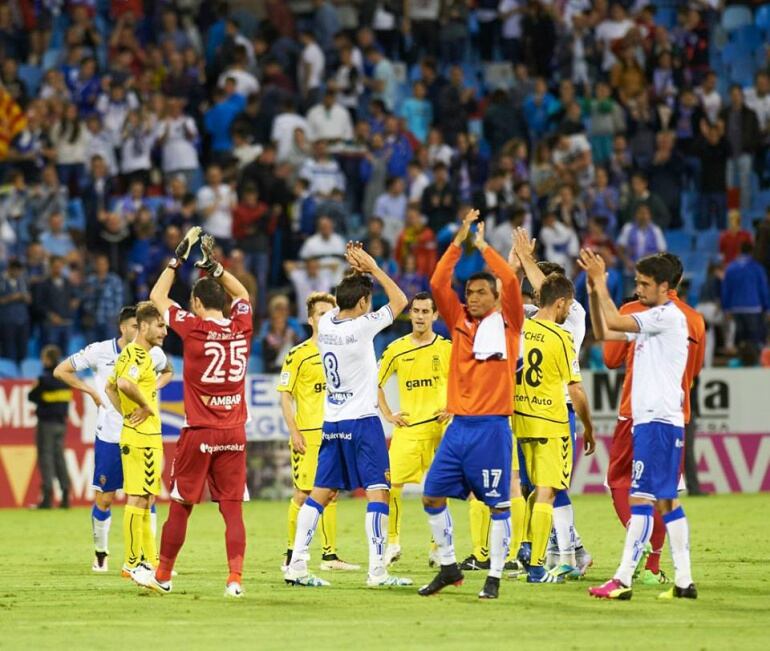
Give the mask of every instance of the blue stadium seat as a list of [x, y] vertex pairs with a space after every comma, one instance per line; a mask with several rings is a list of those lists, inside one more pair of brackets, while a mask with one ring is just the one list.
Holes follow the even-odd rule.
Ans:
[[770, 37], [770, 4], [764, 4], [757, 9], [755, 17], [755, 25], [762, 30], [769, 39]]
[[259, 21], [254, 13], [245, 9], [234, 10], [233, 17], [236, 20], [241, 32], [250, 39], [257, 33], [259, 25]]
[[671, 30], [676, 25], [677, 13], [675, 7], [658, 7], [655, 16], [655, 24]]
[[264, 367], [263, 360], [261, 356], [255, 356], [253, 353], [249, 360], [248, 369], [248, 373], [252, 374], [256, 374], [264, 372]]
[[28, 378], [37, 378], [42, 374], [43, 366], [39, 358], [29, 357], [22, 361], [20, 371], [21, 377]]
[[18, 76], [25, 84], [29, 96], [32, 97], [37, 95], [43, 76], [43, 71], [41, 67], [32, 65], [22, 64], [18, 66]]
[[729, 33], [742, 27], [753, 23], [753, 17], [751, 11], [748, 7], [741, 5], [727, 7], [722, 15], [721, 22], [722, 28]]
[[731, 33], [730, 38], [732, 43], [736, 44], [742, 52], [752, 53], [761, 46], [763, 38], [762, 33], [759, 28], [752, 24], [743, 26]]
[[19, 369], [14, 361], [6, 358], [0, 358], [0, 379], [15, 379], [19, 377]]
[[669, 231], [666, 231], [665, 236], [669, 252], [670, 251], [678, 255], [691, 251], [692, 249], [693, 236], [684, 230], [673, 230]]

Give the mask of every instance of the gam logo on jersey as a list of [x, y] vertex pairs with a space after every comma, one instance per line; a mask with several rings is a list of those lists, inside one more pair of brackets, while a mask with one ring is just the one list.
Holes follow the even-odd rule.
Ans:
[[326, 385], [325, 383], [319, 382], [320, 383], [315, 383], [313, 387], [315, 393], [320, 393], [325, 391], [326, 389]]
[[235, 395], [211, 396], [202, 396], [202, 400], [208, 407], [223, 407], [229, 410], [236, 406], [240, 405], [242, 401], [242, 394], [233, 394]]
[[433, 387], [433, 380], [429, 378], [424, 379], [408, 380], [405, 384], [407, 390], [418, 389], [416, 388]]

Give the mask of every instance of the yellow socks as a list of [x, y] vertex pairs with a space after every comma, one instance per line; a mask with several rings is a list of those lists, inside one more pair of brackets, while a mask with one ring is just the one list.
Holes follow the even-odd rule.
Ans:
[[482, 501], [475, 499], [469, 501], [469, 518], [471, 534], [471, 539], [473, 547], [473, 554], [477, 560], [486, 561], [489, 557], [489, 534], [491, 522], [491, 517], [489, 509]]
[[143, 545], [144, 541], [143, 536], [145, 515], [150, 510], [137, 507], [126, 505], [124, 509], [123, 527], [125, 555], [124, 556], [124, 563], [127, 567], [132, 568], [137, 566], [141, 559]]
[[298, 513], [301, 507], [297, 505], [293, 498], [290, 501], [288, 509], [288, 528], [287, 532], [288, 536], [287, 549], [293, 549], [294, 541], [296, 534]]
[[321, 532], [322, 552], [323, 556], [333, 555], [336, 554], [337, 514], [337, 503], [335, 499], [325, 507], [319, 523]]
[[144, 511], [143, 520], [142, 553], [145, 560], [157, 567], [158, 563], [158, 553], [155, 533], [155, 529], [152, 525], [152, 515], [149, 507]]
[[531, 519], [532, 515], [532, 509], [536, 499], [536, 493], [534, 488], [526, 499], [525, 508], [525, 518], [524, 520], [525, 524], [523, 541], [530, 542], [532, 541]]
[[552, 527], [553, 505], [541, 502], [537, 502], [533, 505], [531, 520], [532, 541], [531, 565], [543, 566], [545, 561], [547, 546]]
[[509, 555], [507, 560], [515, 560], [522, 541], [525, 527], [526, 507], [526, 503], [523, 497], [515, 497], [511, 499], [511, 525], [512, 535], [510, 543], [510, 548]]
[[392, 486], [390, 492], [388, 530], [388, 545], [400, 545], [400, 533], [402, 518], [402, 492], [403, 488], [400, 486]]

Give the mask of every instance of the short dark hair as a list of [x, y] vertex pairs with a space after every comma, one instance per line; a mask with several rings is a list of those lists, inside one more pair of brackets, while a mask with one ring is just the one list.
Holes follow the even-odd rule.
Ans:
[[684, 271], [682, 262], [680, 258], [674, 254], [669, 252], [663, 252], [658, 255], [668, 261], [671, 266], [673, 272], [670, 281], [670, 287], [673, 289], [677, 287], [681, 282]]
[[552, 305], [560, 298], [573, 298], [575, 293], [574, 286], [571, 280], [564, 275], [559, 273], [551, 273], [546, 277], [541, 286], [539, 293], [539, 301], [541, 307], [546, 307]]
[[212, 278], [208, 277], [204, 277], [197, 280], [193, 286], [192, 291], [192, 296], [200, 300], [205, 309], [225, 310], [227, 299], [226, 293], [220, 284]]
[[558, 274], [564, 276], [566, 275], [565, 268], [557, 263], [546, 261], [541, 261], [537, 263], [537, 265], [541, 272], [546, 276], [553, 274]]
[[373, 289], [373, 280], [367, 275], [355, 273], [345, 277], [337, 286], [335, 292], [337, 303], [341, 311], [351, 309], [362, 299], [371, 296]]
[[740, 253], [745, 255], [753, 253], [754, 248], [754, 244], [750, 241], [743, 241], [740, 246]]
[[437, 312], [437, 306], [433, 297], [431, 293], [426, 291], [422, 291], [415, 294], [410, 301], [408, 306], [408, 310], [411, 310], [415, 301], [422, 300], [429, 300], [431, 303], [433, 312]]
[[497, 286], [497, 281], [496, 277], [492, 274], [488, 272], [480, 271], [482, 272], [477, 272], [468, 277], [466, 284], [466, 289], [471, 282], [478, 280], [482, 280], [487, 282], [490, 286], [492, 293], [496, 296], [498, 295]]
[[138, 324], [154, 321], [163, 318], [157, 307], [150, 301], [141, 301], [136, 306], [136, 316]]
[[642, 258], [636, 264], [636, 270], [639, 274], [653, 278], [657, 284], [668, 283], [671, 289], [671, 279], [674, 274], [671, 262], [667, 259], [657, 254], [653, 254]]
[[53, 368], [60, 362], [62, 355], [61, 349], [57, 345], [50, 344], [43, 347], [41, 351], [41, 359], [48, 368]]
[[136, 317], [136, 305], [128, 305], [123, 307], [122, 307], [119, 313], [118, 322], [119, 325], [124, 323], [124, 322]]

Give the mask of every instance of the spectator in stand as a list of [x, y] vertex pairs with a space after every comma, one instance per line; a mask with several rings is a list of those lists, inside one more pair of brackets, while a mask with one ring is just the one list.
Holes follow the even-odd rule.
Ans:
[[279, 374], [285, 356], [294, 345], [305, 338], [301, 328], [295, 319], [290, 318], [290, 301], [285, 295], [276, 295], [271, 298], [268, 305], [268, 318], [264, 323], [259, 336], [262, 342], [262, 347], [264, 363], [264, 372], [269, 373]]
[[606, 164], [611, 158], [613, 137], [626, 131], [625, 116], [622, 109], [616, 101], [612, 98], [610, 86], [603, 82], [597, 82], [595, 93], [595, 99], [587, 101], [590, 121], [589, 136], [594, 161], [600, 165]]
[[47, 227], [49, 217], [56, 213], [66, 213], [69, 199], [69, 192], [66, 186], [60, 183], [56, 168], [53, 164], [47, 164], [42, 171], [40, 184], [33, 188], [30, 200], [30, 208], [35, 217], [33, 228], [36, 233]]
[[755, 255], [756, 260], [764, 267], [770, 277], [770, 206], [767, 205], [764, 220], [760, 222], [757, 228]]
[[120, 148], [120, 170], [125, 182], [130, 183], [134, 180], [141, 180], [145, 186], [150, 185], [150, 171], [152, 167], [151, 158], [157, 135], [156, 129], [151, 116], [140, 108], [129, 110], [121, 129]]
[[685, 172], [685, 164], [681, 156], [675, 149], [675, 140], [673, 132], [667, 131], [659, 131], [656, 136], [656, 149], [649, 172], [649, 186], [652, 194], [660, 197], [671, 217], [671, 221], [667, 228], [678, 228], [682, 227], [681, 210], [681, 197], [683, 190], [682, 182]]
[[267, 300], [267, 285], [269, 272], [270, 258], [271, 238], [276, 226], [276, 221], [270, 213], [268, 205], [260, 200], [257, 186], [252, 183], [245, 184], [240, 193], [240, 200], [233, 210], [233, 235], [239, 248], [239, 258], [245, 258], [245, 269], [252, 274], [256, 280], [255, 293], [259, 301], [251, 303], [258, 307], [257, 314], [262, 315], [266, 314]]
[[63, 350], [53, 344], [43, 347], [40, 357], [43, 365], [43, 372], [29, 392], [29, 401], [36, 405], [37, 423], [37, 432], [36, 437], [38, 460], [42, 486], [42, 501], [37, 505], [37, 509], [50, 509], [53, 504], [53, 479], [57, 479], [61, 492], [60, 508], [69, 508], [70, 480], [64, 456], [64, 445], [69, 407], [72, 397], [72, 392], [68, 385], [54, 377], [53, 371], [60, 362]]
[[85, 158], [90, 161], [96, 156], [102, 157], [107, 167], [108, 175], [114, 177], [118, 175], [119, 169], [115, 152], [115, 145], [112, 135], [104, 126], [101, 117], [96, 113], [90, 113], [86, 119], [86, 125], [89, 133], [86, 144], [85, 153]]
[[300, 93], [304, 106], [309, 107], [314, 105], [318, 102], [326, 63], [324, 53], [317, 43], [313, 34], [309, 29], [302, 29], [299, 34], [299, 41], [302, 46], [297, 74]]
[[564, 267], [567, 277], [572, 277], [575, 267], [575, 261], [579, 252], [579, 242], [576, 232], [558, 219], [558, 215], [554, 211], [549, 211], [544, 214], [539, 239], [543, 247], [543, 256], [545, 260], [556, 263]]
[[335, 189], [344, 191], [346, 185], [345, 178], [337, 161], [329, 155], [326, 141], [318, 140], [313, 143], [313, 157], [305, 161], [299, 171], [299, 176], [308, 180], [310, 187], [310, 192], [318, 199], [329, 198]]
[[65, 105], [61, 118], [52, 124], [49, 134], [51, 145], [55, 153], [54, 159], [61, 182], [67, 186], [71, 195], [78, 196], [83, 183], [83, 178], [87, 161], [86, 156], [86, 146], [88, 138], [88, 132], [79, 115], [77, 106], [71, 102]]
[[754, 111], [757, 117], [761, 138], [755, 158], [755, 169], [759, 175], [760, 187], [767, 188], [770, 184], [770, 72], [761, 69], [756, 75], [754, 87], [744, 89], [745, 103], [747, 107]]
[[305, 261], [312, 258], [318, 258], [323, 266], [335, 266], [335, 270], [332, 276], [332, 286], [336, 285], [342, 277], [342, 267], [346, 246], [345, 240], [339, 234], [334, 232], [334, 221], [326, 215], [320, 215], [317, 220], [316, 233], [308, 238], [301, 247], [299, 257]]
[[195, 121], [183, 112], [185, 101], [182, 97], [170, 97], [166, 103], [167, 112], [158, 125], [158, 142], [161, 147], [161, 168], [166, 178], [179, 174], [185, 175], [187, 188], [192, 192], [196, 192], [201, 185], [200, 172], [200, 164], [196, 147], [198, 136], [198, 131]]
[[580, 199], [576, 197], [575, 189], [569, 184], [565, 183], [560, 188], [558, 194], [551, 203], [550, 210], [556, 213], [559, 221], [580, 235], [585, 232], [588, 222], [588, 215], [584, 205]]
[[408, 163], [412, 160], [413, 154], [412, 148], [406, 135], [401, 131], [399, 119], [396, 116], [390, 115], [385, 118], [383, 131], [385, 156], [387, 157], [387, 171], [390, 176], [406, 177]]
[[753, 247], [753, 238], [751, 233], [741, 227], [741, 211], [733, 209], [728, 212], [728, 228], [721, 232], [719, 240], [719, 251], [722, 256], [722, 261], [725, 266], [728, 265], [740, 255], [743, 244], [747, 243]]
[[391, 246], [395, 245], [397, 238], [404, 227], [407, 208], [407, 198], [405, 192], [405, 185], [403, 179], [399, 177], [391, 177], [387, 180], [386, 191], [375, 200], [373, 216], [381, 218], [384, 226], [383, 236]]
[[[616, 232], [618, 221], [617, 216], [620, 202], [618, 189], [609, 184], [609, 175], [607, 169], [603, 167], [598, 167], [596, 171], [596, 181], [595, 185], [588, 194], [587, 207], [588, 213], [595, 218], [603, 218], [606, 222], [606, 228], [608, 232], [613, 234]], [[590, 229], [590, 219], [589, 221], [589, 231]]]
[[412, 96], [405, 99], [401, 104], [400, 114], [406, 121], [407, 130], [421, 143], [425, 144], [428, 137], [428, 133], [433, 122], [433, 108], [430, 102], [426, 99], [427, 93], [427, 89], [423, 81], [417, 79], [412, 86]]
[[639, 203], [636, 207], [634, 221], [625, 224], [621, 230], [617, 242], [619, 249], [619, 255], [629, 277], [633, 275], [636, 262], [640, 259], [649, 255], [666, 251], [667, 247], [665, 238], [662, 229], [652, 222], [652, 211], [646, 203]]
[[450, 183], [448, 169], [444, 163], [438, 162], [433, 167], [434, 182], [427, 187], [423, 193], [421, 211], [427, 217], [428, 225], [434, 233], [437, 233], [448, 224], [453, 223], [456, 217], [459, 201], [456, 188]]
[[740, 345], [743, 342], [751, 342], [760, 347], [764, 342], [766, 335], [766, 319], [770, 310], [770, 292], [768, 288], [768, 277], [764, 268], [752, 258], [753, 247], [750, 242], [744, 242], [741, 247], [739, 256], [727, 266], [722, 283], [722, 309], [736, 324], [736, 344]]
[[223, 87], [214, 89], [214, 106], [207, 111], [204, 117], [204, 128], [211, 138], [211, 150], [222, 159], [230, 156], [232, 148], [231, 127], [234, 120], [244, 109], [246, 104], [245, 97], [237, 92], [236, 80], [232, 77], [226, 77]]
[[430, 179], [423, 169], [419, 161], [415, 159], [409, 162], [407, 169], [407, 184], [408, 188], [407, 195], [409, 203], [416, 203], [420, 204], [425, 190], [430, 184]]
[[437, 262], [437, 244], [435, 235], [431, 229], [425, 225], [425, 220], [419, 209], [419, 206], [412, 205], [407, 209], [404, 227], [398, 237], [394, 250], [394, 257], [400, 268], [405, 269], [405, 261], [410, 255], [414, 260], [414, 270], [427, 278], [431, 278]]
[[76, 288], [63, 274], [65, 267], [65, 260], [61, 257], [55, 255], [50, 257], [50, 271], [48, 276], [40, 285], [38, 292], [39, 300], [45, 311], [45, 320], [43, 324], [42, 340], [43, 344], [53, 344], [66, 351], [68, 348], [73, 326], [75, 313], [79, 304], [78, 292]]
[[438, 55], [438, 51], [440, 31], [439, 18], [442, 4], [441, 0], [404, 0], [404, 13], [403, 29], [404, 33], [409, 34], [413, 40], [415, 50], [414, 55], [418, 56], [422, 53], [434, 57]]
[[369, 245], [371, 241], [375, 239], [382, 240], [385, 244], [386, 249], [388, 249], [388, 253], [390, 253], [389, 248], [390, 246], [383, 236], [384, 228], [384, 224], [382, 219], [378, 217], [372, 217], [367, 222], [367, 230], [365, 236], [362, 241], [364, 245], [365, 250], [369, 250], [370, 246]]
[[336, 91], [328, 86], [320, 103], [315, 105], [307, 112], [307, 122], [309, 127], [311, 140], [324, 140], [330, 143], [353, 140], [353, 127], [349, 111], [336, 101]]
[[717, 76], [715, 72], [709, 71], [703, 79], [702, 86], [696, 87], [695, 92], [699, 99], [703, 110], [707, 118], [711, 124], [716, 124], [722, 110], [722, 98], [717, 88]]
[[500, 223], [491, 230], [488, 239], [489, 244], [497, 251], [506, 256], [513, 246], [514, 236], [516, 228], [525, 228], [527, 213], [525, 209], [519, 206], [516, 206], [508, 210], [509, 219]]
[[381, 100], [389, 112], [395, 110], [398, 84], [393, 66], [390, 60], [386, 58], [382, 52], [375, 47], [369, 47], [365, 53], [367, 62], [370, 64], [372, 69], [371, 76], [363, 79], [363, 83], [371, 92], [374, 99]]
[[449, 168], [452, 162], [453, 154], [453, 149], [444, 142], [444, 138], [440, 129], [436, 128], [431, 128], [428, 135], [427, 147], [428, 163], [431, 167], [440, 162], [444, 163]]
[[59, 212], [54, 212], [48, 219], [48, 228], [40, 234], [40, 241], [48, 254], [58, 256], [65, 258], [71, 255], [76, 249], [75, 245], [70, 234], [65, 228], [65, 219], [63, 214]]
[[627, 200], [623, 209], [624, 222], [629, 222], [636, 216], [638, 206], [645, 203], [651, 213], [654, 224], [661, 229], [669, 228], [671, 221], [671, 216], [666, 206], [660, 197], [649, 190], [649, 182], [647, 177], [642, 171], [635, 171], [631, 178], [631, 193]]
[[725, 126], [725, 134], [730, 150], [730, 155], [727, 164], [728, 187], [740, 187], [740, 203], [742, 211], [748, 211], [751, 206], [751, 176], [754, 164], [754, 156], [761, 141], [761, 134], [756, 113], [745, 104], [742, 88], [738, 85], [732, 85], [730, 91], [730, 105], [721, 111], [720, 118]]
[[249, 61], [246, 47], [238, 44], [235, 48], [233, 61], [229, 67], [220, 74], [218, 81], [218, 85], [225, 90], [229, 79], [234, 79], [234, 87], [233, 92], [244, 98], [259, 92], [260, 88], [259, 83], [256, 77], [248, 71]]
[[332, 273], [340, 266], [340, 262], [335, 262], [332, 269], [324, 268], [318, 258], [310, 258], [305, 261], [284, 261], [284, 267], [285, 273], [293, 285], [297, 312], [297, 320], [301, 323], [306, 322], [308, 316], [306, 302], [309, 295], [314, 292], [321, 292], [328, 293], [332, 287]]
[[[258, 305], [258, 281], [254, 274], [250, 272], [247, 266], [247, 258], [243, 251], [237, 247], [231, 250], [227, 260], [227, 270], [244, 286], [248, 293], [251, 305]], [[254, 316], [257, 316], [256, 311]]]
[[231, 245], [233, 234], [233, 221], [232, 210], [236, 202], [237, 198], [231, 186], [223, 181], [222, 168], [217, 164], [211, 164], [206, 171], [206, 185], [200, 188], [197, 194], [198, 209], [202, 218], [202, 225], [205, 231], [216, 238], [219, 244], [227, 250]]
[[730, 152], [730, 147], [724, 135], [724, 125], [721, 121], [713, 125], [704, 120], [700, 122], [700, 136], [696, 139], [693, 149], [694, 153], [700, 157], [700, 200], [695, 225], [698, 230], [707, 230], [713, 222], [718, 229], [726, 228], [727, 192], [726, 174], [727, 162]]
[[97, 254], [93, 261], [93, 272], [86, 277], [82, 297], [82, 308], [81, 321], [88, 334], [88, 341], [98, 341], [114, 338], [118, 334], [115, 317], [125, 303], [124, 286], [119, 276], [110, 271], [110, 264], [108, 256], [104, 254]]
[[20, 364], [27, 354], [27, 348], [30, 335], [30, 319], [29, 306], [32, 300], [28, 282], [24, 270], [24, 264], [13, 258], [8, 264], [7, 268], [0, 276], [0, 357], [10, 359]]
[[394, 278], [399, 286], [408, 298], [412, 297], [416, 294], [423, 291], [430, 291], [429, 275], [424, 274], [418, 269], [416, 256], [409, 252], [403, 259], [400, 265], [400, 271]]
[[605, 72], [609, 71], [617, 61], [613, 50], [617, 42], [627, 36], [627, 34], [635, 28], [634, 22], [628, 18], [624, 7], [620, 2], [615, 2], [611, 4], [608, 15], [597, 25], [595, 35], [600, 48], [603, 53], [602, 68]]

